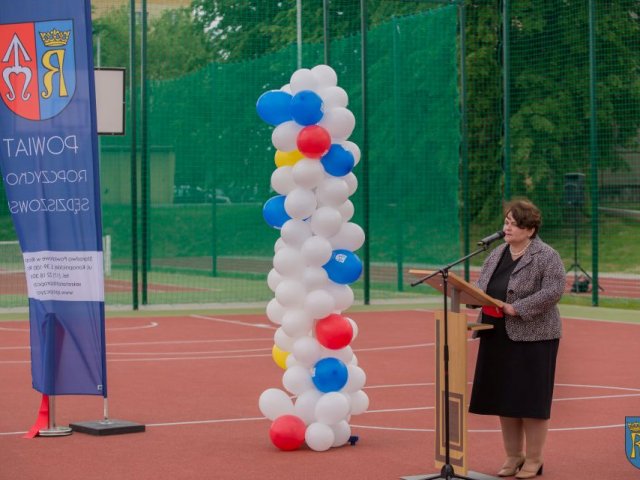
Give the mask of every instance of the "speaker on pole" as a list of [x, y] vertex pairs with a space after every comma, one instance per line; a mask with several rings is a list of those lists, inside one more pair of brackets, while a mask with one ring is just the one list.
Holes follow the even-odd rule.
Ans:
[[578, 261], [578, 224], [581, 219], [581, 217], [585, 203], [585, 193], [584, 189], [585, 181], [585, 174], [581, 173], [566, 173], [564, 176], [564, 196], [563, 200], [566, 207], [566, 211], [573, 225], [574, 237], [574, 261], [567, 271], [567, 273], [574, 272], [574, 282], [572, 286], [571, 291], [575, 293], [585, 293], [589, 291], [589, 286], [592, 280], [588, 273], [581, 266]]
[[564, 203], [569, 206], [576, 208], [580, 208], [584, 206], [585, 200], [584, 183], [585, 185], [585, 174], [581, 173], [566, 173], [564, 176]]

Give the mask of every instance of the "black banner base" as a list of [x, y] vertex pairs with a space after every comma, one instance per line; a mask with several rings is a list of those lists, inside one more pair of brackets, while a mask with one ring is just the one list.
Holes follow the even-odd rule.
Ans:
[[73, 423], [69, 425], [74, 432], [84, 433], [97, 436], [116, 435], [123, 434], [145, 432], [145, 425], [123, 420], [111, 419], [109, 420], [93, 421]]
[[[465, 477], [475, 480], [498, 480], [498, 478], [485, 474], [473, 471], [468, 471]], [[437, 472], [432, 474], [426, 475], [404, 476], [399, 478], [406, 480], [422, 480], [428, 478], [443, 478], [438, 476]]]

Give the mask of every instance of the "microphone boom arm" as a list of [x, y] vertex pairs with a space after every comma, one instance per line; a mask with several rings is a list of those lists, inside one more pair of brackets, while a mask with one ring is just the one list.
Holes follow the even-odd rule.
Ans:
[[489, 243], [483, 243], [479, 248], [467, 255], [441, 268], [434, 271], [430, 274], [415, 281], [410, 284], [413, 287], [423, 283], [427, 280], [438, 274], [449, 271], [453, 266], [457, 265], [474, 256], [488, 249]]

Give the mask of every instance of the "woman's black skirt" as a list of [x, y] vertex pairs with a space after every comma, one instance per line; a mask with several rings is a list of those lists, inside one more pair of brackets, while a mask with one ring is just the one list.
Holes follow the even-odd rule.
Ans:
[[484, 315], [483, 323], [493, 323], [494, 329], [480, 332], [480, 342], [469, 410], [471, 413], [509, 417], [549, 419], [550, 415], [554, 384], [556, 360], [560, 339], [528, 342], [518, 342], [510, 340], [507, 335], [503, 319], [495, 319]]

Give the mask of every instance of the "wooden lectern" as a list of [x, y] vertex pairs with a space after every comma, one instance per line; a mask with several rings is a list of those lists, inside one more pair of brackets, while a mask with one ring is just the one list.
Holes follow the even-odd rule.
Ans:
[[[493, 329], [492, 325], [467, 322], [466, 314], [460, 312], [460, 305], [485, 306], [502, 307], [502, 302], [491, 297], [453, 273], [449, 271], [447, 295], [450, 299], [450, 307], [447, 313], [448, 327], [449, 367], [449, 446], [450, 464], [456, 467], [456, 472], [464, 475], [468, 474], [466, 458], [467, 434], [466, 418], [467, 408], [467, 330]], [[446, 454], [444, 402], [446, 395], [444, 381], [444, 310], [437, 310], [435, 314], [435, 353], [435, 466], [439, 469], [445, 464]], [[435, 275], [424, 282], [444, 294], [443, 275]], [[411, 270], [408, 272], [418, 277], [425, 277], [435, 272], [427, 270]]]

